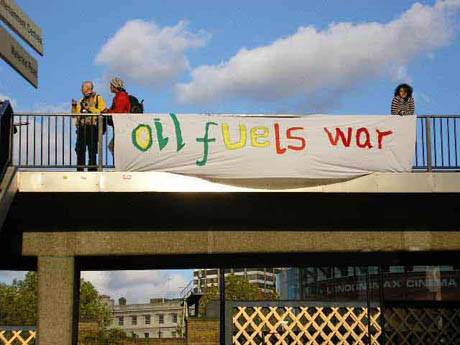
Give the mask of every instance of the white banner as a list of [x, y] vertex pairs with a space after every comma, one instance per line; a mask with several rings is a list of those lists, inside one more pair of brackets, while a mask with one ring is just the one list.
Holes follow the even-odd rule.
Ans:
[[118, 171], [158, 171], [217, 178], [347, 178], [377, 172], [406, 172], [411, 170], [415, 153], [416, 123], [416, 116], [334, 116], [316, 115], [293, 117], [229, 115], [183, 115], [167, 114], [157, 115], [147, 114], [131, 115], [113, 115], [115, 130], [115, 166]]

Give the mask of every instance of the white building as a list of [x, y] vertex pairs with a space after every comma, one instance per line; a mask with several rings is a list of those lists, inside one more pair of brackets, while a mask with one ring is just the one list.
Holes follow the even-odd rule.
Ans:
[[[225, 269], [225, 276], [232, 274], [244, 277], [252, 284], [257, 285], [262, 290], [266, 292], [272, 291], [276, 292], [276, 276], [280, 269], [272, 268], [243, 268], [239, 269]], [[218, 286], [219, 280], [219, 269], [195, 269], [193, 275], [193, 286], [196, 291], [203, 291], [205, 287]]]
[[167, 299], [151, 299], [150, 303], [140, 304], [127, 304], [125, 298], [120, 298], [118, 304], [115, 304], [113, 299], [107, 296], [103, 296], [112, 309], [113, 317], [111, 328], [123, 330], [129, 337], [146, 338], [171, 338], [180, 337], [184, 329], [183, 311], [182, 300], [176, 299], [169, 300]]

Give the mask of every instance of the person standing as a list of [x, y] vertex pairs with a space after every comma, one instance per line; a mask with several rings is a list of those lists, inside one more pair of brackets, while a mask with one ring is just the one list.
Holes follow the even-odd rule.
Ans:
[[[107, 109], [105, 112], [113, 114], [122, 113], [131, 113], [131, 103], [130, 98], [124, 87], [124, 81], [116, 77], [111, 80], [110, 85], [110, 91], [115, 94], [110, 109]], [[110, 152], [114, 155], [114, 138], [112, 138], [108, 146]], [[109, 117], [108, 124], [113, 127], [113, 122], [112, 117]]]
[[415, 103], [414, 99], [412, 95], [413, 93], [413, 89], [410, 85], [406, 84], [399, 84], [395, 90], [395, 91], [391, 106], [391, 115], [398, 115], [402, 116], [409, 115], [415, 115]]
[[96, 160], [98, 148], [98, 115], [106, 109], [106, 105], [103, 97], [95, 92], [93, 82], [89, 81], [83, 81], [81, 90], [84, 97], [78, 102], [73, 99], [72, 102], [72, 114], [88, 114], [86, 115], [78, 115], [74, 116], [76, 122], [77, 136], [76, 146], [75, 148], [77, 155], [77, 171], [84, 171], [84, 167], [86, 164], [86, 151], [88, 151], [88, 171], [97, 171], [97, 160]]
[[129, 96], [124, 87], [124, 81], [119, 78], [113, 78], [110, 83], [110, 91], [115, 94], [113, 99], [111, 108], [106, 111], [109, 113], [131, 113], [131, 104]]

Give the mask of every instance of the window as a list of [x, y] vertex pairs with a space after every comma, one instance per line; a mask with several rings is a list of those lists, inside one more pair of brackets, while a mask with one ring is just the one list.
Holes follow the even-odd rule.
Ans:
[[218, 274], [218, 270], [216, 269], [209, 269], [206, 271], [206, 275], [216, 275]]
[[119, 316], [121, 317], [118, 317], [118, 324], [119, 326], [123, 326], [124, 324], [124, 320], [123, 316]]
[[149, 315], [144, 315], [145, 324], [147, 325], [151, 324], [151, 316]]
[[159, 319], [159, 324], [164, 324], [164, 314], [160, 314], [158, 315]]
[[147, 338], [149, 338], [149, 333], [147, 332], [148, 333], [144, 333], [144, 337]]
[[172, 316], [172, 321], [173, 323], [177, 323], [177, 321], [178, 317], [176, 313], [173, 313]]
[[131, 324], [133, 325], [137, 325], [137, 316], [131, 316]]

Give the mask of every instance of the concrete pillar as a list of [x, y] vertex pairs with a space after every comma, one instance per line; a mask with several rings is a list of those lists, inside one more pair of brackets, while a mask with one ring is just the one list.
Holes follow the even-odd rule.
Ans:
[[58, 257], [38, 256], [38, 339], [40, 345], [72, 345], [74, 332], [75, 327], [73, 323], [74, 319], [75, 286], [79, 284], [75, 280], [75, 265], [73, 257]]

